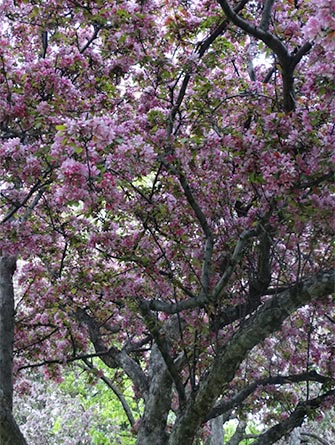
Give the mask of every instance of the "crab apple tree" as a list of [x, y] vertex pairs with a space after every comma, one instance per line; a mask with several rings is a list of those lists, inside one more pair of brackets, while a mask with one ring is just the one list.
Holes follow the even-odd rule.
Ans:
[[[335, 12], [332, 0], [291, 1], [259, 0], [119, 0], [47, 0], [4, 0], [0, 6], [0, 172], [0, 243], [1, 251], [0, 274], [0, 436], [3, 443], [25, 443], [12, 415], [13, 380], [19, 384], [24, 370], [32, 368], [57, 381], [68, 364], [78, 362], [109, 384], [125, 410], [138, 445], [190, 445], [209, 436], [212, 418], [244, 420], [257, 413], [264, 429], [253, 443], [271, 445], [303, 423], [307, 415], [320, 415], [333, 405], [335, 368], [332, 239], [334, 231], [334, 55]], [[135, 397], [143, 402], [144, 413], [137, 419], [122, 394], [125, 379], [132, 382]], [[96, 365], [96, 356], [116, 375], [112, 383]]]

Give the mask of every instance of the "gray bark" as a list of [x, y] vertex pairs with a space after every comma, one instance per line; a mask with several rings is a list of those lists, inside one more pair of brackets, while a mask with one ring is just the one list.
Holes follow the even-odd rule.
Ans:
[[13, 399], [13, 380], [12, 373], [13, 353], [14, 331], [14, 293], [12, 277], [16, 266], [16, 257], [2, 256], [0, 259], [0, 441], [1, 445], [26, 445], [26, 442], [17, 425], [12, 415]]
[[210, 422], [211, 430], [211, 435], [210, 444], [208, 445], [223, 445], [224, 443], [224, 437], [223, 420], [223, 416], [219, 416], [219, 417], [213, 419], [212, 418]]
[[150, 364], [150, 386], [149, 391], [145, 405], [145, 409], [142, 418], [137, 438], [136, 445], [163, 445], [167, 443], [168, 437], [166, 433], [166, 428], [167, 418], [170, 408], [171, 401], [172, 379], [158, 347], [154, 345], [151, 353]]

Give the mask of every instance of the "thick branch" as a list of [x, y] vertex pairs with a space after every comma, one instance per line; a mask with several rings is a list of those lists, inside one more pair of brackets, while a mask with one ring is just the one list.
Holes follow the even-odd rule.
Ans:
[[207, 299], [208, 298], [210, 282], [211, 267], [211, 263], [213, 250], [213, 240], [212, 236], [211, 236], [206, 239], [204, 251], [204, 256], [201, 277], [201, 284], [202, 288], [201, 293], [201, 298]]
[[[261, 303], [261, 297], [267, 290], [271, 280], [270, 254], [272, 243], [269, 233], [263, 228], [259, 239], [258, 250], [258, 256], [256, 270], [251, 272], [251, 276], [249, 279], [249, 295], [246, 300], [246, 301], [235, 306], [222, 307], [213, 317], [211, 323], [211, 329], [216, 332], [224, 326], [231, 323], [236, 320], [242, 319], [257, 309], [257, 308]], [[235, 249], [234, 255], [236, 255], [235, 264], [239, 261], [240, 257], [243, 253], [243, 243], [238, 244], [238, 249]], [[229, 269], [230, 264], [224, 274], [228, 274], [224, 281], [227, 282], [234, 268]], [[280, 291], [276, 290], [278, 294]]]
[[13, 379], [12, 375], [13, 363], [14, 321], [14, 293], [12, 277], [16, 266], [16, 257], [12, 256], [1, 256], [0, 259], [0, 443], [4, 445], [26, 445], [26, 442], [19, 429], [12, 414], [13, 398]]
[[142, 417], [136, 443], [138, 445], [148, 445], [149, 443], [153, 445], [164, 445], [167, 443], [166, 424], [171, 405], [172, 380], [161, 353], [155, 344], [152, 349], [150, 357], [149, 372], [150, 385], [145, 405], [144, 413]]
[[169, 344], [169, 338], [168, 333], [163, 331], [163, 329], [155, 317], [151, 312], [146, 306], [140, 305], [141, 312], [143, 316], [146, 325], [152, 335], [159, 350], [162, 356], [167, 367], [169, 373], [174, 383], [178, 393], [179, 401], [181, 407], [184, 407], [186, 400], [185, 390], [177, 369], [173, 360], [169, 352], [170, 347]]
[[123, 369], [128, 376], [139, 390], [145, 398], [148, 388], [148, 382], [145, 374], [138, 363], [129, 356], [125, 350], [121, 350], [121, 351], [114, 347], [107, 348], [102, 340], [100, 330], [98, 325], [94, 318], [88, 315], [85, 310], [79, 308], [75, 315], [77, 317], [78, 321], [86, 325], [88, 329], [90, 339], [94, 347], [96, 352], [100, 354], [100, 357], [105, 364], [111, 368], [115, 368], [119, 367]]
[[282, 71], [283, 93], [283, 107], [285, 112], [289, 113], [295, 109], [294, 86], [294, 69], [304, 55], [310, 50], [312, 46], [310, 42], [307, 42], [300, 47], [294, 54], [290, 54], [287, 48], [281, 40], [275, 35], [268, 31], [269, 25], [271, 18], [271, 13], [274, 1], [272, 0], [266, 0], [264, 7], [261, 22], [259, 27], [252, 24], [240, 16], [232, 9], [227, 0], [217, 0], [229, 20], [238, 27], [243, 30], [248, 34], [264, 42], [274, 53], [278, 58]]
[[19, 429], [19, 428], [11, 412], [8, 407], [3, 405], [2, 400], [1, 402], [2, 396], [0, 392], [0, 441], [1, 445], [27, 445], [27, 443]]
[[270, 236], [266, 229], [264, 229], [259, 238], [258, 253], [257, 266], [256, 271], [250, 280], [250, 298], [258, 298], [265, 292], [269, 285], [271, 280], [271, 275], [270, 256], [272, 244], [272, 241]]
[[14, 335], [14, 292], [12, 278], [16, 265], [16, 257], [12, 256], [2, 256], [0, 259], [0, 384], [1, 398], [3, 398], [10, 411], [12, 410], [13, 383], [12, 376], [13, 349]]
[[263, 9], [261, 21], [259, 26], [261, 30], [268, 31], [271, 20], [271, 16], [272, 10], [275, 0], [266, 0], [264, 4]]
[[244, 420], [240, 420], [236, 428], [236, 430], [234, 434], [231, 438], [226, 444], [227, 445], [239, 445], [245, 436], [245, 431], [247, 426], [247, 422]]
[[295, 428], [301, 426], [306, 416], [308, 415], [309, 411], [317, 409], [326, 398], [335, 396], [335, 390], [333, 389], [322, 395], [318, 397], [299, 404], [297, 405], [296, 409], [292, 412], [288, 418], [277, 424], [261, 435], [253, 443], [253, 445], [270, 445], [274, 443], [280, 439], [280, 438], [289, 433]]
[[[217, 38], [225, 32], [227, 28], [228, 22], [227, 20], [223, 20], [213, 32], [202, 42], [198, 45], [197, 52], [199, 55], [201, 58], [210, 46], [216, 39]], [[250, 0], [242, 0], [234, 9], [235, 13], [239, 13], [249, 1]]]
[[278, 376], [265, 378], [257, 380], [244, 388], [233, 397], [226, 401], [219, 402], [211, 411], [208, 415], [205, 420], [206, 421], [231, 411], [234, 408], [238, 406], [251, 395], [255, 390], [261, 386], [274, 385], [284, 385], [304, 382], [309, 381], [317, 382], [322, 384], [329, 383], [330, 379], [315, 372], [316, 371], [311, 371], [300, 374], [284, 376]]
[[254, 316], [250, 317], [239, 329], [228, 344], [216, 358], [206, 377], [202, 382], [197, 393], [185, 410], [183, 415], [176, 423], [170, 439], [169, 445], [176, 445], [182, 443], [186, 445], [191, 445], [195, 434], [224, 388], [234, 377], [236, 371], [251, 350], [271, 334], [280, 329], [284, 320], [300, 307], [310, 302], [332, 294], [335, 286], [335, 270], [321, 272], [299, 283], [294, 287], [274, 297], [263, 305]]
[[288, 50], [278, 37], [267, 31], [250, 23], [246, 20], [241, 17], [234, 11], [226, 0], [218, 0], [219, 3], [226, 15], [228, 19], [232, 21], [235, 25], [243, 30], [247, 33], [262, 41], [278, 56], [280, 63], [284, 62], [285, 64], [289, 56]]

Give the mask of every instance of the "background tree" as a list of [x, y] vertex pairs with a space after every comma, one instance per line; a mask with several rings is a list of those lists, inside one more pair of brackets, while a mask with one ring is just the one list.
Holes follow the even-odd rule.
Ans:
[[[207, 433], [207, 421], [221, 415], [226, 422], [233, 415], [243, 423], [247, 413], [261, 412], [267, 429], [253, 442], [258, 445], [273, 443], [301, 424], [307, 415], [332, 404], [334, 393], [334, 311], [331, 298], [335, 286], [332, 256], [333, 215], [334, 77], [332, 58], [334, 47], [334, 11], [331, 1], [201, 1], [194, 3], [176, 1], [18, 1], [1, 3], [0, 95], [1, 105], [1, 246], [4, 260], [18, 256], [15, 352], [14, 372], [19, 377], [22, 369], [36, 367], [57, 380], [68, 362], [83, 361], [89, 369], [93, 355], [132, 381], [136, 396], [144, 402], [144, 413], [134, 424], [137, 445], [191, 444]], [[7, 357], [1, 360], [2, 369], [11, 370], [11, 344], [6, 344]], [[12, 271], [6, 275], [9, 290]]]
[[[131, 431], [126, 413], [116, 397], [111, 396], [111, 388], [115, 389], [118, 377], [114, 371], [110, 371], [101, 365], [104, 370], [99, 376], [91, 373], [85, 373], [85, 364], [76, 364], [63, 374], [64, 380], [60, 383], [42, 380], [40, 373], [27, 372], [25, 378], [21, 378], [16, 393], [15, 414], [22, 431], [28, 442], [37, 445], [55, 445], [61, 443], [65, 445], [96, 445], [131, 445], [135, 444], [135, 438]], [[130, 380], [123, 387], [123, 396], [133, 413], [138, 415], [142, 410], [134, 400]], [[102, 379], [107, 379], [108, 385]]]

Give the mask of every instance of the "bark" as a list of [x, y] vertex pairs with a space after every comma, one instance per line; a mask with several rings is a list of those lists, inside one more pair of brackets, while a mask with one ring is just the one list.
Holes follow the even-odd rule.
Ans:
[[137, 438], [136, 445], [163, 445], [167, 443], [168, 437], [166, 431], [167, 418], [170, 408], [171, 401], [172, 379], [162, 356], [157, 346], [153, 345], [150, 361], [150, 387], [146, 402], [143, 416], [141, 422]]
[[[236, 370], [252, 349], [275, 331], [279, 330], [284, 320], [300, 307], [310, 302], [334, 293], [335, 274], [334, 270], [321, 272], [274, 297], [263, 305], [260, 309], [241, 326], [229, 343], [216, 358], [207, 375], [187, 406], [183, 414], [176, 422], [169, 440], [169, 445], [192, 445], [196, 433], [215, 403], [219, 396], [223, 393], [226, 386], [234, 377]], [[274, 442], [267, 442], [268, 445]]]
[[223, 418], [224, 417], [220, 416], [216, 418], [215, 418], [210, 421], [211, 431], [211, 435], [210, 444], [208, 445], [223, 445], [224, 443], [224, 435], [223, 422]]
[[102, 335], [100, 327], [96, 320], [91, 316], [82, 308], [78, 308], [75, 314], [76, 317], [79, 322], [84, 324], [88, 329], [90, 339], [94, 347], [96, 353], [100, 355], [101, 360], [110, 368], [115, 368], [119, 367], [123, 369], [128, 376], [141, 393], [145, 400], [148, 388], [148, 382], [145, 374], [138, 363], [133, 359], [129, 355], [125, 349], [120, 350], [113, 346], [108, 349], [102, 338]]
[[26, 442], [19, 429], [13, 417], [12, 411], [13, 403], [13, 378], [12, 374], [13, 354], [14, 330], [14, 293], [12, 277], [15, 270], [16, 262], [16, 257], [2, 256], [0, 259], [0, 441], [1, 445], [26, 445]]
[[24, 438], [17, 425], [11, 411], [9, 410], [7, 406], [0, 403], [0, 441], [1, 445], [28, 445]]

